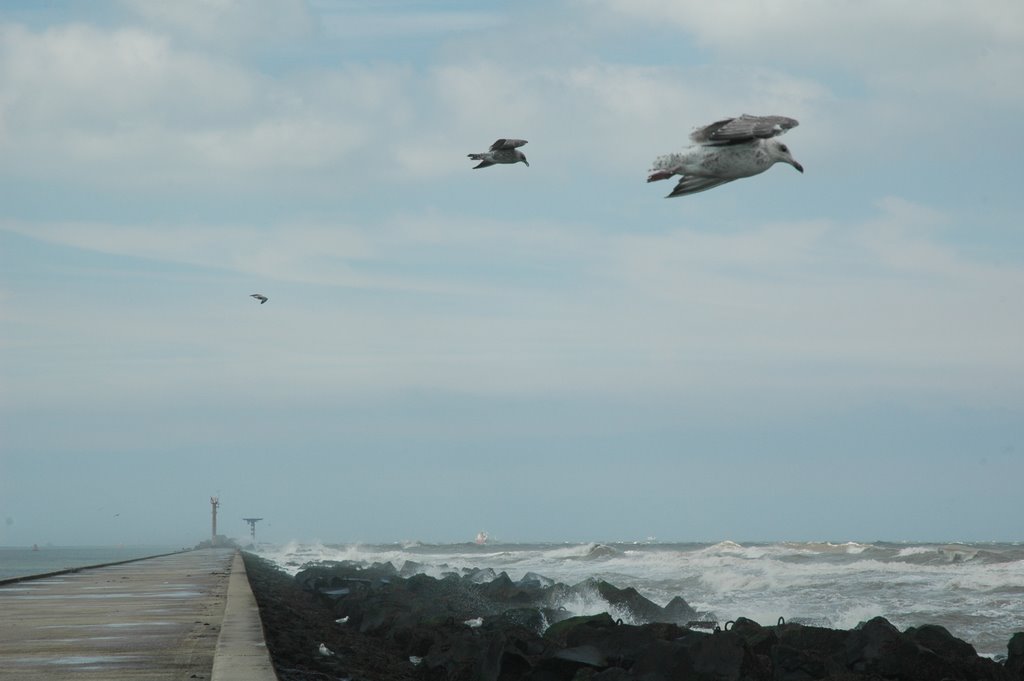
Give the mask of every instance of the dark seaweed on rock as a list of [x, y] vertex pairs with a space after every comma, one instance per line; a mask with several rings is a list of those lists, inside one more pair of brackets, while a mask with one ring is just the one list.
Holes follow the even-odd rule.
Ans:
[[[440, 580], [416, 572], [416, 566], [344, 563], [306, 567], [293, 578], [262, 559], [245, 554], [246, 565], [263, 621], [268, 647], [281, 681], [306, 679], [368, 681], [667, 681], [674, 679], [737, 681], [786, 681], [880, 679], [911, 681], [975, 680], [984, 681], [1024, 681], [1024, 632], [1013, 636], [1002, 663], [978, 656], [972, 646], [933, 624], [900, 631], [881, 617], [848, 631], [783, 622], [767, 627], [745, 618], [708, 632], [686, 626], [686, 621], [700, 616], [678, 596], [663, 609], [631, 588], [621, 589], [601, 580], [588, 580], [572, 587], [531, 574], [516, 582], [506, 574], [475, 570], [453, 571]], [[645, 624], [627, 624], [609, 614], [574, 617], [556, 605], [570, 596], [597, 592], [616, 611]], [[337, 654], [325, 657], [317, 652], [321, 643]]]

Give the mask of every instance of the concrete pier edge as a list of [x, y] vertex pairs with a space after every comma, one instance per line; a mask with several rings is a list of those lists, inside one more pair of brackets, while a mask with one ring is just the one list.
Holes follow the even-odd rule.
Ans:
[[251, 589], [241, 552], [236, 551], [232, 563], [228, 585], [224, 616], [214, 656], [211, 681], [276, 681], [277, 677], [266, 646], [262, 622], [256, 601]]

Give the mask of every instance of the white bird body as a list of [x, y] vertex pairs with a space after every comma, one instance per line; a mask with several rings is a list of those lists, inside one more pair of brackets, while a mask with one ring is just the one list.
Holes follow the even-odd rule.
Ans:
[[792, 157], [787, 146], [774, 138], [799, 124], [795, 119], [778, 116], [759, 117], [744, 115], [737, 118], [722, 120], [695, 130], [690, 137], [694, 144], [680, 152], [659, 156], [652, 165], [648, 182], [666, 179], [675, 175], [683, 176], [668, 197], [682, 196], [707, 190], [728, 182], [762, 173], [778, 162], [788, 163], [802, 173], [804, 168]]
[[524, 153], [517, 148], [527, 144], [526, 140], [507, 138], [500, 138], [493, 143], [487, 152], [475, 153], [468, 154], [469, 159], [481, 161], [473, 169], [487, 167], [496, 164], [511, 164], [522, 162], [529, 167], [529, 163]]
[[754, 147], [753, 153], [745, 146], [692, 146], [680, 152], [664, 155], [655, 160], [651, 170], [671, 170], [673, 175], [702, 175], [714, 177], [729, 177], [736, 179], [753, 176], [766, 170], [779, 160], [771, 155], [766, 147], [773, 140], [756, 140], [749, 145]]

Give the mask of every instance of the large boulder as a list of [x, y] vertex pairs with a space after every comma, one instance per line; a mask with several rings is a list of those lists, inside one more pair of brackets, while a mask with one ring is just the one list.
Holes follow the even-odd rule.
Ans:
[[537, 665], [538, 670], [553, 672], [556, 675], [566, 679], [573, 679], [580, 670], [598, 670], [607, 668], [609, 663], [600, 650], [591, 645], [583, 645], [555, 650], [549, 655], [540, 660]]
[[718, 681], [769, 681], [771, 677], [771, 670], [766, 664], [758, 660], [744, 639], [735, 632], [719, 631], [709, 635], [692, 635], [686, 638], [693, 663], [694, 678]]
[[431, 647], [420, 663], [423, 677], [429, 681], [496, 681], [500, 665], [500, 655], [491, 650], [491, 642], [467, 629], [460, 632], [450, 631], [437, 643]]
[[732, 623], [731, 631], [743, 638], [752, 651], [758, 655], [769, 656], [773, 647], [778, 643], [779, 639], [777, 634], [773, 629], [762, 626], [758, 623], [748, 618], [740, 617]]
[[497, 626], [502, 627], [517, 626], [525, 628], [539, 635], [544, 632], [551, 622], [548, 616], [548, 611], [532, 607], [524, 608], [511, 608], [484, 619], [489, 626]]
[[[594, 629], [605, 630], [613, 628], [617, 625], [608, 613], [601, 613], [597, 615], [580, 616], [567, 618], [549, 627], [543, 636], [560, 646], [566, 646], [570, 635], [582, 637], [589, 636], [589, 631]], [[577, 629], [581, 632], [574, 633]]]
[[1012, 636], [1007, 645], [1008, 653], [1008, 660], [1015, 660], [1019, 658], [1024, 658], [1024, 632], [1015, 632]]
[[634, 663], [630, 669], [631, 679], [642, 679], [646, 681], [667, 681], [677, 679], [695, 679], [694, 664], [689, 648], [680, 641], [667, 641], [659, 640], [653, 642], [644, 652], [643, 656]]
[[1024, 632], [1018, 632], [1013, 635], [1008, 643], [1008, 656], [1005, 662], [1005, 666], [1011, 677], [1015, 681], [1024, 681]]
[[598, 580], [592, 583], [601, 597], [613, 607], [626, 612], [635, 620], [642, 622], [651, 622], [666, 621], [664, 609], [642, 595], [633, 586], [622, 589], [618, 588], [604, 580]]
[[697, 611], [693, 608], [680, 596], [676, 596], [665, 605], [658, 619], [651, 621], [658, 621], [684, 625], [697, 619], [699, 615]]
[[675, 625], [664, 623], [652, 623], [638, 626], [623, 625], [613, 626], [587, 626], [575, 628], [566, 635], [566, 646], [591, 646], [600, 651], [610, 665], [628, 668], [644, 657], [648, 648], [656, 641], [677, 641], [691, 633]]
[[[799, 624], [784, 624], [773, 628], [778, 643], [772, 644], [768, 655], [777, 681], [805, 681], [809, 679], [821, 679], [846, 671], [846, 640], [849, 632], [819, 627], [806, 626]], [[747, 627], [741, 626], [738, 634], [742, 635]]]
[[977, 653], [974, 647], [968, 643], [955, 637], [944, 627], [937, 625], [925, 625], [918, 627], [910, 627], [903, 634], [924, 649], [932, 652], [945, 660], [962, 663], [967, 660], [972, 660], [978, 657]]
[[977, 656], [972, 646], [951, 636], [944, 628], [935, 626], [912, 628], [901, 634], [893, 625], [883, 618], [877, 616], [851, 633], [847, 640], [847, 663], [850, 670], [865, 674], [908, 681], [933, 681], [937, 679], [971, 679], [975, 681], [1004, 681], [1010, 678], [1005, 668], [991, 660]]
[[490, 581], [477, 583], [475, 588], [480, 595], [488, 599], [501, 602], [510, 605], [521, 605], [536, 602], [541, 595], [541, 590], [513, 582], [506, 572], [502, 572]]

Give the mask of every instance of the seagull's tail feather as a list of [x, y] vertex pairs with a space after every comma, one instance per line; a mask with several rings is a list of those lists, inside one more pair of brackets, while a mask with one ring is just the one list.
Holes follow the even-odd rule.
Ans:
[[675, 173], [671, 171], [667, 170], [656, 170], [652, 169], [647, 179], [647, 182], [651, 182], [663, 180], [667, 179], [673, 176]]
[[491, 158], [489, 153], [471, 153], [466, 156], [472, 160], [477, 160], [482, 162], [475, 166], [473, 169], [487, 167], [495, 164]]
[[649, 171], [648, 182], [652, 182], [667, 179], [677, 174], [682, 174], [683, 160], [680, 154], [674, 153], [660, 156], [655, 159]]
[[709, 177], [693, 176], [684, 176], [679, 181], [674, 189], [665, 198], [670, 198], [698, 193], [711, 189], [732, 181], [738, 178], [730, 178], [726, 179]]

